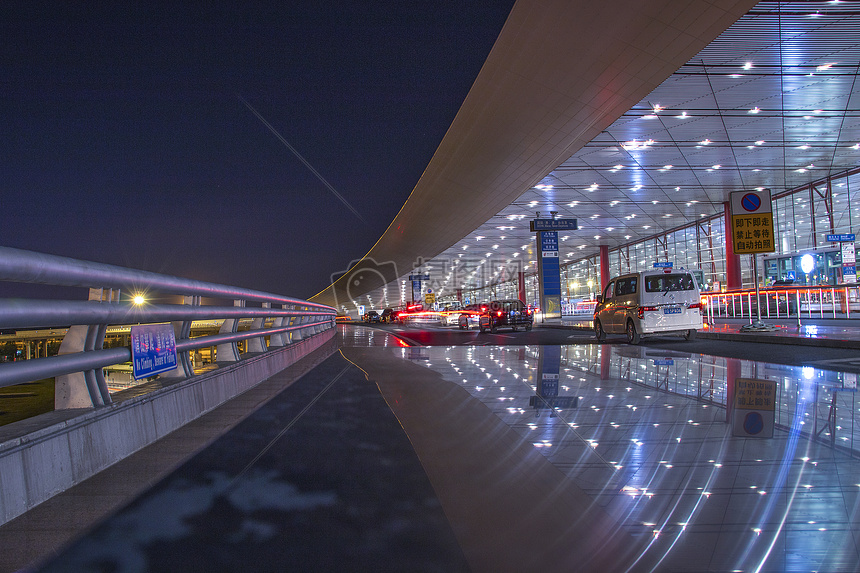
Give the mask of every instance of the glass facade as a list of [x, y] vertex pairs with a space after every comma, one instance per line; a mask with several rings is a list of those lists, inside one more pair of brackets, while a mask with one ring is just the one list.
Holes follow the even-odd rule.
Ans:
[[[827, 234], [854, 234], [853, 218], [860, 207], [860, 198], [855, 190], [860, 188], [860, 169], [855, 169], [821, 182], [804, 186], [773, 197], [774, 225], [777, 238], [777, 252], [758, 255], [759, 285], [766, 286], [781, 281], [801, 285], [824, 284], [838, 284], [842, 281], [841, 256], [838, 243], [827, 242]], [[701, 270], [704, 291], [726, 291], [726, 232], [724, 215], [720, 213], [694, 222], [670, 232], [609, 250], [609, 276], [647, 270], [657, 261], [670, 261], [677, 267]], [[597, 254], [569, 261], [575, 253], [570, 252], [561, 267], [563, 314], [574, 314], [583, 301], [593, 300], [600, 289], [600, 262]], [[510, 281], [474, 290], [470, 295], [476, 300], [489, 300], [493, 298], [515, 298], [517, 294], [517, 281]], [[754, 287], [752, 255], [740, 255], [742, 288]], [[534, 304], [538, 299], [537, 277], [533, 274], [526, 274], [527, 302]], [[801, 262], [804, 254], [811, 255], [813, 267], [808, 273]]]

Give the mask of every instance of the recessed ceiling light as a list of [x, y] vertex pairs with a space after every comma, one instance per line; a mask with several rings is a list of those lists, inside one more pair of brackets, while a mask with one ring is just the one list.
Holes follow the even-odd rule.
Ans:
[[757, 114], [761, 111], [760, 108], [756, 107], [754, 107], [747, 112], [750, 114]]
[[744, 70], [750, 70], [753, 66], [754, 65], [750, 62], [746, 62], [743, 67]]
[[712, 140], [706, 139], [699, 142], [699, 145], [708, 145], [712, 142], [710, 141]]

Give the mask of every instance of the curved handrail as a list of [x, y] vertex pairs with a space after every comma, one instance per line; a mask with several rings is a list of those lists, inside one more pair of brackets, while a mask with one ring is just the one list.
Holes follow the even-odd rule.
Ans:
[[[0, 387], [56, 376], [84, 372], [87, 377], [98, 380], [102, 395], [98, 396], [88, 381], [94, 404], [110, 402], [101, 368], [129, 361], [132, 355], [129, 347], [102, 349], [106, 325], [127, 325], [172, 322], [176, 333], [176, 345], [180, 372], [191, 376], [188, 350], [216, 346], [238, 358], [238, 351], [230, 352], [237, 341], [258, 339], [255, 348], [264, 351], [266, 347], [265, 337], [270, 337], [271, 343], [280, 346], [310, 334], [333, 328], [335, 324], [335, 308], [282, 295], [63, 257], [0, 246], [0, 281], [105, 289], [145, 290], [151, 293], [180, 295], [191, 298], [192, 304], [131, 304], [127, 302], [30, 299], [0, 299], [0, 329], [25, 329], [87, 327], [86, 342], [61, 355], [0, 364]], [[213, 320], [221, 322], [221, 331], [217, 334], [190, 338], [191, 322]], [[232, 299], [238, 303], [234, 306], [201, 305], [203, 296], [217, 300]], [[237, 332], [239, 321], [252, 319], [251, 329]], [[245, 301], [262, 302], [263, 306], [245, 307]]]
[[250, 300], [286, 304], [296, 304], [309, 307], [331, 309], [329, 306], [281, 295], [226, 285], [212, 283], [112, 265], [7, 247], [0, 247], [0, 281], [92, 288], [149, 289], [165, 293], [204, 296], [216, 298]]

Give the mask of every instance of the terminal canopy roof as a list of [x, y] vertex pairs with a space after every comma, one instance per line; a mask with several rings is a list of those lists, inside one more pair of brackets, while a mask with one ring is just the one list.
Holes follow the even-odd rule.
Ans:
[[722, 212], [730, 191], [769, 188], [774, 195], [856, 167], [860, 156], [860, 84], [856, 82], [860, 60], [860, 13], [851, 2], [729, 2], [650, 0], [583, 4], [559, 0], [518, 0], [451, 127], [400, 213], [358, 266], [312, 300], [352, 311], [358, 303], [373, 308], [396, 306], [411, 288], [404, 280], [418, 267], [443, 291], [476, 288], [499, 280], [496, 265], [518, 261], [525, 272], [535, 272], [534, 234], [529, 231], [529, 220], [551, 216], [577, 219], [579, 230], [561, 233], [561, 257], [566, 263], [596, 254], [600, 246], [619, 247]]

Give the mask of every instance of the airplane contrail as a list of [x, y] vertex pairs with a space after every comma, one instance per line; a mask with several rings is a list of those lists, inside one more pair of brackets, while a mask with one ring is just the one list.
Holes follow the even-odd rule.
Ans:
[[277, 138], [307, 167], [307, 168], [360, 220], [367, 225], [368, 223], [356, 209], [318, 172], [289, 142], [246, 100], [237, 92], [237, 97]]

